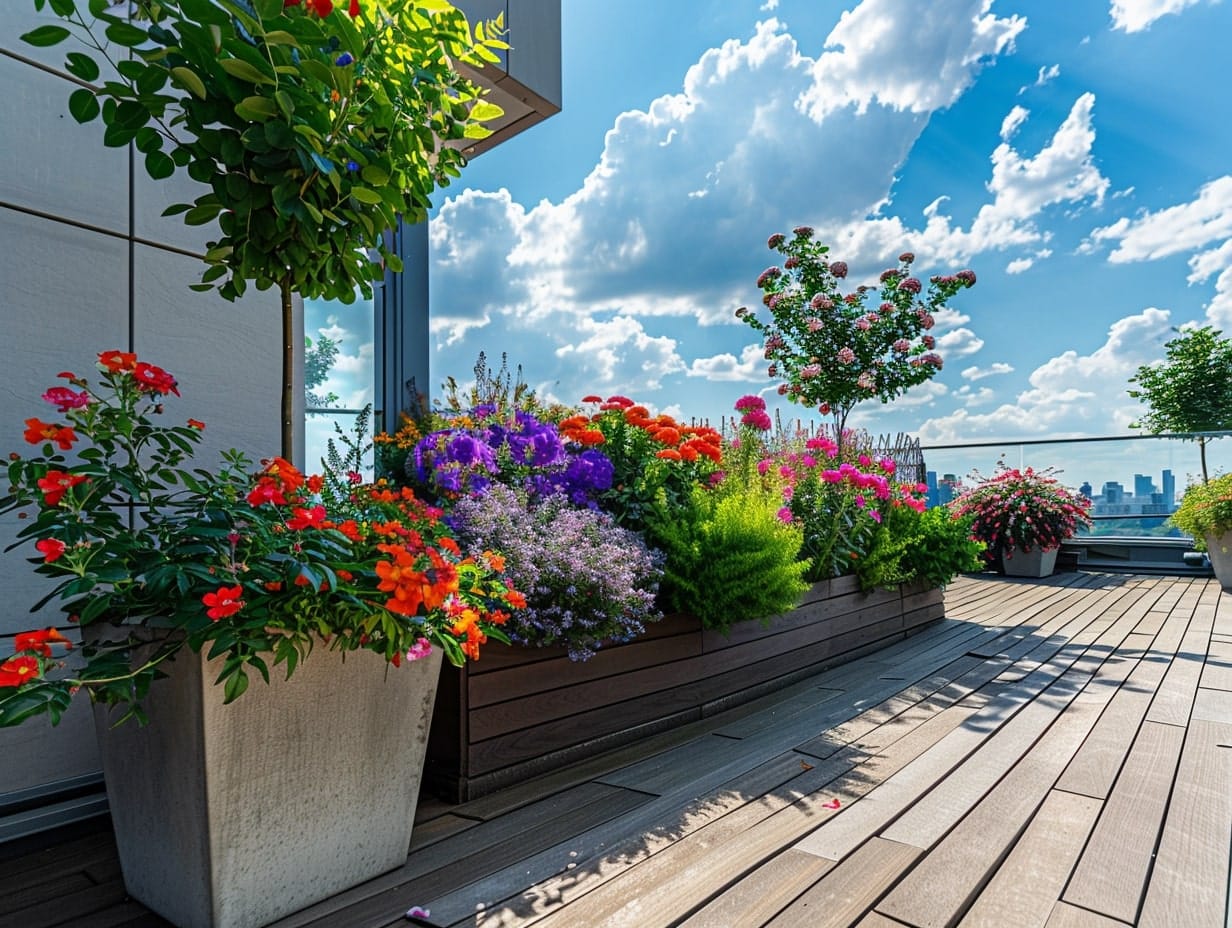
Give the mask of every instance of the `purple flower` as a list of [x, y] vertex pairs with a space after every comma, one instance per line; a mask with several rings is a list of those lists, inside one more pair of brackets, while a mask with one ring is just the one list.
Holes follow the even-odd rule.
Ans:
[[354, 62], [354, 57], [348, 52], [344, 52], [335, 59], [335, 64], [340, 67], [348, 66]]

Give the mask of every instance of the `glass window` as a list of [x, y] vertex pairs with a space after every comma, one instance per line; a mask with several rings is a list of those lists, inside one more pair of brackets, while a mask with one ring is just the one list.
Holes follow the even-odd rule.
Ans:
[[[376, 316], [383, 289], [377, 285], [372, 299], [357, 298], [352, 304], [321, 300], [304, 300], [305, 364], [305, 467], [308, 472], [319, 471], [330, 440], [336, 437], [335, 425], [349, 435], [355, 424], [355, 418], [364, 407], [374, 403], [377, 371]], [[365, 479], [370, 478], [373, 462], [369, 452], [365, 466]], [[381, 410], [374, 410], [373, 423], [381, 422]]]

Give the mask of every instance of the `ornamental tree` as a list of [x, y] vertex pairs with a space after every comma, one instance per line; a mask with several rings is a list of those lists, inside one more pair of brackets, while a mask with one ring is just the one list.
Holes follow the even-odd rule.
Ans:
[[[1184, 331], [1175, 328], [1179, 335], [1165, 344], [1166, 361], [1140, 366], [1129, 382], [1141, 388], [1128, 390], [1129, 396], [1141, 400], [1149, 408], [1139, 421], [1130, 424], [1130, 428], [1141, 428], [1153, 433], [1200, 433], [1232, 430], [1232, 341], [1222, 337], [1220, 331], [1208, 326]], [[1206, 442], [1215, 436], [1196, 434], [1188, 437], [1198, 441], [1204, 483], [1208, 482]]]
[[935, 324], [935, 314], [959, 291], [974, 285], [976, 278], [971, 270], [931, 278], [925, 295], [921, 281], [910, 274], [914, 256], [908, 252], [899, 256], [899, 266], [881, 272], [878, 306], [868, 309], [869, 294], [879, 291], [864, 285], [842, 292], [848, 269], [845, 262], [828, 260], [829, 247], [814, 240], [814, 230], [803, 225], [795, 229], [791, 238], [778, 232], [769, 238], [767, 246], [785, 257], [781, 266], [768, 267], [757, 280], [769, 318], [743, 307], [735, 313], [763, 337], [769, 377], [783, 379], [777, 391], [791, 402], [811, 407], [832, 418], [835, 438], [840, 447], [848, 415], [858, 403], [875, 398], [885, 403], [933, 377], [943, 366], [929, 331]]
[[455, 66], [497, 61], [501, 20], [471, 28], [462, 13], [445, 0], [136, 0], [113, 12], [113, 0], [33, 0], [37, 11], [48, 7], [65, 25], [43, 25], [21, 37], [34, 46], [54, 46], [74, 36], [83, 50], [68, 52], [65, 69], [86, 84], [69, 95], [69, 112], [82, 124], [102, 117], [106, 146], [135, 146], [151, 178], [168, 178], [181, 168], [203, 186], [195, 201], [168, 208], [191, 226], [217, 223], [218, 237], [208, 243], [200, 290], [216, 289], [227, 300], [237, 299], [251, 282], [258, 289], [280, 289], [283, 330], [282, 456], [289, 456], [292, 434], [292, 295], [352, 302], [358, 292], [370, 298], [372, 281], [401, 266], [384, 235], [402, 218], [411, 223], [425, 219], [433, 190], [458, 175], [465, 156], [445, 142], [491, 134], [481, 124], [501, 114]]

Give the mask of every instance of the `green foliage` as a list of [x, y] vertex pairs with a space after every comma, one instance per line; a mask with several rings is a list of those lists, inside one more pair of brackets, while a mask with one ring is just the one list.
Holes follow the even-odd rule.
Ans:
[[800, 528], [781, 521], [774, 496], [759, 492], [718, 493], [698, 488], [679, 506], [660, 505], [652, 515], [649, 532], [651, 543], [667, 554], [664, 576], [660, 586], [660, 599], [665, 610], [697, 614], [704, 626], [727, 633], [735, 622], [767, 618], [792, 609], [808, 586], [802, 578], [809, 563], [797, 559], [803, 537]]
[[[1140, 388], [1128, 390], [1129, 395], [1145, 403], [1148, 409], [1138, 422], [1131, 423], [1131, 427], [1144, 429], [1155, 434], [1174, 432], [1208, 432], [1232, 430], [1232, 341], [1222, 337], [1220, 331], [1208, 326], [1179, 332], [1178, 336], [1165, 344], [1166, 360], [1162, 363], [1141, 366], [1129, 380]], [[1205, 451], [1206, 437], [1198, 435], [1203, 479], [1208, 480]]]
[[1169, 524], [1192, 536], [1197, 550], [1206, 550], [1205, 535], [1221, 535], [1232, 529], [1232, 474], [1224, 474], [1206, 482], [1190, 486], [1186, 491], [1179, 507], [1170, 517]]
[[313, 391], [324, 383], [336, 361], [339, 350], [339, 343], [327, 336], [322, 335], [315, 341], [305, 338], [304, 384], [306, 405], [310, 408], [324, 408], [336, 405], [340, 397], [333, 392], [318, 395]]
[[[138, 148], [148, 175], [159, 180], [182, 169], [207, 188], [196, 200], [167, 209], [190, 225], [217, 223], [221, 235], [208, 246], [200, 289], [216, 288], [228, 300], [242, 295], [251, 280], [259, 290], [277, 286], [305, 297], [354, 301], [357, 291], [367, 297], [385, 269], [367, 258], [374, 249], [395, 272], [401, 265], [383, 236], [401, 217], [413, 223], [426, 217], [431, 191], [457, 177], [465, 159], [458, 143], [490, 134], [481, 123], [500, 115], [500, 108], [481, 100], [477, 86], [457, 72], [458, 63], [476, 67], [499, 59], [501, 21], [471, 29], [462, 13], [443, 0], [383, 5], [360, 0], [355, 16], [315, 1], [289, 6], [269, 0], [134, 0], [134, 17], [102, 0], [52, 0], [50, 8], [65, 25], [43, 25], [22, 37], [27, 43], [46, 48], [75, 36], [85, 50], [69, 53], [65, 69], [90, 85], [72, 92], [68, 111], [81, 123], [102, 117], [106, 146]], [[104, 69], [109, 78], [94, 85]]]
[[920, 581], [931, 587], [945, 587], [957, 574], [982, 570], [984, 566], [984, 544], [971, 536], [971, 519], [953, 516], [944, 506], [920, 512], [908, 506], [894, 506], [887, 510], [875, 532], [865, 556], [856, 562], [856, 572], [864, 590]]

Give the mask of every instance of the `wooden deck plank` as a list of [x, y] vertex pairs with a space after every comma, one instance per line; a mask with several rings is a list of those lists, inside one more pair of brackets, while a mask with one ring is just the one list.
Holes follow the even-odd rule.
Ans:
[[1021, 837], [959, 924], [959, 928], [1004, 928], [1010, 924], [1020, 928], [1043, 928], [1048, 920], [1096, 820], [1102, 804], [1097, 799], [1054, 790], [1049, 794]]
[[1226, 924], [1229, 881], [1229, 836], [1232, 832], [1232, 794], [1227, 785], [1232, 782], [1232, 750], [1224, 746], [1232, 743], [1232, 723], [1194, 719], [1190, 723], [1164, 827], [1138, 925], [1142, 928], [1222, 928]]
[[767, 928], [846, 928], [871, 909], [879, 897], [922, 853], [917, 849], [875, 836], [831, 871], [779, 915], [767, 923]]
[[1044, 928], [1125, 928], [1127, 924], [1090, 911], [1078, 908], [1063, 902], [1058, 902]]
[[1158, 689], [1146, 716], [1146, 720], [1184, 727], [1188, 721], [1194, 698], [1204, 666], [1210, 633], [1187, 631]]
[[1138, 734], [1086, 848], [1083, 852], [1063, 897], [1064, 901], [1131, 924], [1136, 920], [1152, 862], [1184, 736], [1184, 729], [1146, 720]]
[[1232, 690], [1232, 641], [1212, 639], [1209, 644], [1207, 657], [1200, 681], [1200, 686], [1207, 688], [1226, 690]]
[[726, 892], [716, 898], [680, 923], [680, 928], [713, 928], [718, 925], [727, 928], [761, 928], [835, 866], [834, 862], [789, 849], [774, 858], [773, 865], [759, 868], [739, 881]]

